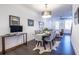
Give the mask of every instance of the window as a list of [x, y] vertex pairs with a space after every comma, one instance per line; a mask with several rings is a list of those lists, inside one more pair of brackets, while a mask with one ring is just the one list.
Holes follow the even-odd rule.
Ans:
[[65, 29], [70, 30], [71, 30], [72, 20], [65, 20]]
[[56, 21], [55, 24], [55, 29], [59, 29], [59, 21]]

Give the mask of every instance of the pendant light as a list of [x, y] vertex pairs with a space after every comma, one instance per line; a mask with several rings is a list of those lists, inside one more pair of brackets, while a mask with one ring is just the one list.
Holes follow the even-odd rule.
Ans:
[[45, 4], [45, 9], [42, 13], [42, 18], [50, 18], [51, 16], [51, 11], [48, 11], [47, 8], [47, 4]]

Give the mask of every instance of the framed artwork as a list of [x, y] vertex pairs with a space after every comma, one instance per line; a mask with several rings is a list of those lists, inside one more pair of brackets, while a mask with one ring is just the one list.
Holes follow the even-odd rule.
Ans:
[[9, 25], [20, 25], [20, 17], [11, 15], [9, 15]]
[[75, 24], [79, 24], [79, 6], [74, 14], [74, 22]]
[[34, 26], [34, 20], [30, 19], [28, 19], [28, 26]]
[[39, 21], [39, 28], [42, 29], [43, 29], [44, 25], [44, 22]]

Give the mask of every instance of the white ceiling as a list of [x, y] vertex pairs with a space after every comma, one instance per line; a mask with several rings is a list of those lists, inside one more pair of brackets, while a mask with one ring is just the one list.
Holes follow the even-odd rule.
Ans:
[[[48, 4], [47, 7], [48, 10], [51, 11], [52, 11], [52, 16], [54, 17], [58, 17], [62, 16], [63, 17], [67, 17], [72, 16], [72, 5], [70, 4]], [[45, 10], [45, 4], [26, 4], [23, 6], [26, 6], [38, 12], [39, 13], [40, 13]]]

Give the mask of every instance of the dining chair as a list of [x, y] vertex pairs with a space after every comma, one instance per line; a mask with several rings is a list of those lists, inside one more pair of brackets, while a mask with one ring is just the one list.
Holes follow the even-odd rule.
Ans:
[[52, 31], [50, 36], [45, 38], [45, 41], [49, 43], [50, 45], [50, 50], [54, 44], [53, 40], [54, 40], [56, 35], [55, 32], [56, 31]]
[[36, 34], [35, 37], [36, 42], [36, 46], [38, 46], [41, 45], [39, 46], [43, 45], [42, 41], [43, 43], [42, 39], [42, 35]]

